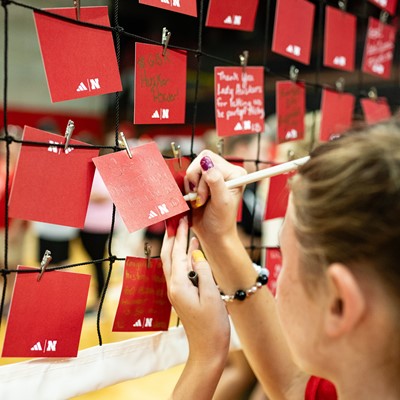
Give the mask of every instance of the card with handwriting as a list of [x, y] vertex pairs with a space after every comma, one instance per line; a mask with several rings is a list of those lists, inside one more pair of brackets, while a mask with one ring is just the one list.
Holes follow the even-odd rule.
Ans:
[[[28, 141], [36, 141], [48, 143], [47, 147], [23, 144], [19, 154], [9, 201], [9, 216], [15, 218], [43, 222], [74, 227], [83, 228], [91, 190], [95, 169], [92, 158], [98, 156], [98, 149], [93, 149], [86, 143], [72, 139], [67, 150], [55, 145], [64, 143], [64, 137], [27, 126], [24, 127], [23, 140]], [[73, 145], [87, 145], [87, 148], [74, 148]]]
[[383, 97], [380, 97], [375, 100], [374, 99], [364, 98], [360, 100], [361, 105], [367, 124], [372, 124], [392, 118], [391, 111], [387, 99]]
[[206, 26], [211, 27], [248, 31], [253, 31], [254, 29], [255, 20], [258, 4], [258, 0], [248, 0], [244, 2], [241, 0], [232, 0], [228, 1], [224, 0], [210, 0], [206, 22]]
[[368, 27], [364, 49], [362, 67], [362, 71], [386, 79], [390, 79], [395, 45], [396, 29], [394, 26], [381, 22], [377, 19], [370, 17], [368, 20]]
[[357, 21], [355, 16], [351, 14], [327, 5], [326, 9], [325, 24], [324, 47], [324, 65], [330, 67], [347, 71], [354, 71], [355, 65], [356, 35], [356, 27]]
[[396, 12], [397, 0], [369, 0], [369, 2], [377, 6], [383, 10], [387, 11], [390, 15], [394, 16]]
[[289, 194], [288, 179], [294, 175], [294, 171], [290, 173], [286, 173], [274, 176], [270, 178], [269, 190], [268, 193], [265, 211], [264, 220], [268, 220], [285, 217], [288, 202]]
[[148, 5], [167, 10], [184, 14], [191, 16], [197, 17], [197, 11], [196, 0], [139, 0], [139, 3], [142, 4]]
[[134, 124], [177, 124], [185, 122], [186, 90], [186, 66], [187, 56], [185, 51], [175, 51], [168, 48], [163, 56], [163, 46], [139, 43], [135, 43], [135, 70], [134, 103]]
[[273, 295], [276, 296], [277, 283], [280, 272], [282, 268], [282, 259], [281, 250], [278, 248], [266, 248], [266, 267], [269, 271], [269, 274], [267, 286], [270, 290]]
[[[77, 357], [79, 343], [90, 283], [91, 275], [72, 272], [58, 271], [46, 271], [38, 282], [38, 273], [17, 273], [15, 284], [12, 297], [2, 353], [2, 357]], [[40, 270], [36, 268], [24, 266], [18, 266], [19, 270]]]
[[314, 24], [315, 5], [305, 0], [277, 0], [277, 5], [276, 9], [272, 48], [274, 52], [308, 65], [310, 61], [313, 28]]
[[125, 269], [121, 294], [113, 325], [113, 331], [124, 332], [163, 331], [168, 330], [171, 311], [171, 305], [168, 299], [167, 292], [167, 288], [162, 267], [161, 259], [157, 258], [149, 258], [127, 257], [125, 263]]
[[[81, 26], [37, 13], [34, 13], [34, 17], [44, 66], [52, 102], [57, 102], [121, 91], [122, 87], [115, 51], [112, 32]], [[80, 21], [110, 27], [108, 15], [108, 7], [80, 7]], [[52, 8], [44, 10], [61, 16], [76, 19], [76, 8]]]
[[219, 136], [230, 136], [242, 134], [260, 133], [264, 131], [264, 67], [247, 67], [244, 69], [241, 67], [215, 67], [215, 94], [216, 128]]
[[352, 126], [353, 115], [355, 103], [355, 97], [349, 93], [342, 93], [324, 88], [322, 92], [321, 111], [320, 141], [328, 141], [336, 137], [347, 130]]
[[304, 139], [305, 96], [305, 88], [304, 84], [290, 81], [278, 81], [276, 84], [276, 96], [277, 126], [278, 142], [280, 143]]
[[129, 232], [133, 232], [181, 213], [189, 209], [180, 190], [166, 164], [155, 142], [151, 142], [144, 145], [131, 148], [132, 160], [128, 155], [126, 151], [122, 151], [98, 157], [93, 160], [102, 178], [117, 209]]

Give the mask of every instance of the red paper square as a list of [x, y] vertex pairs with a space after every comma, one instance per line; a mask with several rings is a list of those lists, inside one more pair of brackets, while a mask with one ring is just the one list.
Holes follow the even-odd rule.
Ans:
[[247, 67], [244, 69], [240, 67], [215, 67], [215, 97], [216, 119], [216, 128], [219, 136], [229, 136], [243, 134], [259, 133], [264, 131], [264, 67]]
[[368, 27], [364, 51], [362, 67], [362, 71], [386, 79], [390, 79], [394, 51], [395, 45], [396, 29], [395, 27], [381, 22], [375, 18], [369, 17]]
[[[111, 32], [86, 27], [63, 21], [34, 12], [34, 17], [41, 51], [52, 102], [56, 102], [92, 96], [121, 91], [122, 88], [113, 40]], [[108, 7], [80, 7], [80, 21], [106, 26], [110, 26], [108, 15]], [[77, 14], [75, 8], [56, 8], [45, 10], [55, 14], [75, 19]]]
[[147, 258], [127, 257], [125, 264], [125, 270], [121, 294], [113, 326], [113, 331], [124, 332], [153, 331], [168, 330], [171, 311], [171, 305], [168, 299], [167, 292], [167, 288], [163, 272], [161, 260], [152, 258], [149, 267]]
[[[10, 309], [2, 354], [2, 357], [76, 357], [77, 355], [89, 288], [90, 280], [90, 275], [71, 272], [53, 271], [46, 271], [39, 282], [37, 281], [38, 273], [17, 273]], [[19, 270], [39, 270], [31, 267], [18, 266]]]
[[95, 158], [93, 160], [129, 232], [133, 232], [181, 213], [189, 209], [182, 194], [154, 141], [141, 146], [130, 148], [133, 156], [131, 160], [125, 150]]
[[14, 218], [44, 222], [74, 227], [83, 228], [91, 190], [95, 168], [91, 159], [98, 155], [98, 150], [89, 148], [73, 148], [74, 145], [88, 145], [82, 141], [71, 140], [69, 150], [64, 153], [64, 148], [53, 146], [51, 144], [63, 144], [65, 140], [62, 136], [25, 126], [22, 140], [45, 142], [49, 143], [49, 147], [30, 146], [24, 143], [20, 151], [9, 201], [9, 215]]
[[394, 16], [396, 11], [397, 1], [398, 0], [368, 0], [373, 4], [386, 11], [390, 14]]
[[310, 61], [313, 27], [314, 23], [315, 5], [305, 0], [277, 0], [272, 48], [273, 51], [284, 56], [298, 61], [308, 65]]
[[206, 26], [211, 27], [221, 28], [246, 31], [253, 31], [258, 4], [258, 0], [248, 0], [244, 2], [241, 0], [232, 0], [228, 1], [224, 0], [210, 0], [206, 22]]
[[356, 37], [356, 17], [333, 7], [327, 6], [326, 9], [324, 47], [324, 65], [330, 67], [348, 71], [354, 71], [355, 63]]
[[175, 51], [168, 49], [162, 56], [163, 46], [135, 43], [135, 65], [134, 120], [134, 124], [172, 124], [185, 122], [186, 90], [186, 66], [187, 56], [185, 51]]
[[305, 97], [306, 93], [304, 84], [290, 81], [278, 81], [276, 84], [277, 121], [278, 137], [278, 143], [300, 140], [304, 138]]
[[391, 118], [391, 111], [386, 98], [381, 97], [375, 100], [366, 98], [360, 100], [361, 104], [367, 124], [373, 124], [381, 121], [386, 120]]
[[197, 11], [196, 0], [139, 0], [139, 3], [156, 7], [192, 16], [197, 17]]
[[282, 268], [282, 257], [280, 249], [268, 248], [266, 251], [266, 267], [269, 271], [269, 276], [267, 286], [270, 290], [275, 297], [276, 294], [277, 282], [280, 272]]
[[352, 124], [353, 114], [355, 102], [355, 98], [352, 94], [346, 93], [340, 93], [325, 88], [322, 92], [321, 116], [320, 137], [320, 141], [327, 141], [349, 129]]
[[267, 220], [285, 217], [288, 201], [289, 195], [288, 179], [295, 174], [293, 173], [287, 173], [274, 176], [270, 178], [269, 190], [268, 193], [266, 207], [265, 211], [264, 220]]

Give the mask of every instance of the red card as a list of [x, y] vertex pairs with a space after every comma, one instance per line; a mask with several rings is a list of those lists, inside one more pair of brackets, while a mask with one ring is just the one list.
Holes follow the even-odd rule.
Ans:
[[391, 118], [391, 111], [386, 98], [381, 97], [376, 100], [365, 98], [360, 100], [367, 124], [372, 124], [376, 123], [380, 121], [386, 120]]
[[192, 16], [197, 17], [197, 11], [196, 0], [139, 0], [139, 3], [156, 7], [188, 15]]
[[255, 18], [258, 5], [258, 0], [247, 0], [245, 3], [241, 0], [232, 0], [228, 1], [224, 0], [210, 0], [206, 22], [206, 26], [211, 27], [248, 31], [253, 31], [254, 29]]
[[392, 15], [395, 15], [397, 3], [397, 0], [368, 0], [373, 4], [374, 4], [387, 12]]
[[269, 271], [269, 276], [267, 286], [271, 291], [274, 296], [276, 295], [277, 282], [280, 272], [282, 268], [282, 257], [280, 249], [268, 248], [266, 251], [266, 267]]
[[339, 93], [335, 91], [324, 89], [322, 92], [321, 118], [320, 133], [320, 141], [327, 141], [349, 129], [352, 124], [353, 114], [355, 102], [355, 98], [352, 94], [346, 93]]
[[131, 160], [125, 150], [95, 158], [93, 160], [129, 232], [133, 232], [145, 227], [159, 222], [188, 210], [188, 206], [183, 198], [182, 194], [154, 141], [141, 146], [130, 148], [133, 156]]
[[396, 28], [393, 26], [383, 23], [376, 19], [370, 17], [369, 20], [365, 46], [364, 51], [362, 67], [362, 71], [374, 75], [379, 76], [386, 79], [390, 79], [395, 44]]
[[348, 71], [354, 71], [355, 63], [356, 37], [356, 17], [353, 15], [342, 11], [333, 7], [327, 6], [326, 9], [325, 25], [324, 48], [324, 65], [330, 67]]
[[64, 153], [64, 148], [52, 146], [54, 144], [63, 144], [65, 139], [61, 136], [30, 127], [25, 126], [23, 140], [45, 142], [49, 143], [49, 147], [22, 145], [17, 164], [9, 202], [9, 215], [14, 218], [44, 222], [74, 227], [83, 228], [84, 224], [95, 170], [92, 158], [98, 155], [98, 150], [89, 148], [81, 149], [73, 148], [74, 145], [88, 145], [83, 142], [71, 139], [68, 151]]
[[269, 190], [268, 193], [266, 207], [265, 211], [264, 220], [268, 220], [277, 218], [281, 218], [285, 217], [288, 202], [289, 194], [288, 179], [295, 173], [295, 172], [277, 175], [270, 178]]
[[215, 93], [216, 125], [218, 136], [229, 136], [242, 134], [259, 133], [264, 131], [264, 67], [247, 67], [244, 69], [240, 67], [215, 67]]
[[[44, 273], [38, 283], [38, 273], [17, 273], [7, 324], [2, 357], [76, 357], [77, 355], [89, 288], [90, 282], [90, 275], [71, 272], [49, 271]], [[17, 268], [23, 270], [36, 270], [36, 268], [21, 266]]]
[[299, 140], [304, 138], [304, 127], [305, 105], [305, 97], [306, 93], [304, 84], [290, 81], [278, 81], [276, 84], [276, 100], [278, 136], [278, 142], [281, 143], [291, 141]]
[[168, 330], [171, 311], [171, 305], [167, 296], [167, 288], [160, 259], [150, 259], [149, 266], [147, 258], [127, 257], [125, 264], [125, 270], [121, 294], [113, 326], [113, 331], [123, 332], [152, 331]]
[[187, 57], [186, 52], [167, 49], [163, 57], [163, 46], [139, 43], [135, 43], [135, 65], [134, 120], [134, 124], [172, 124], [185, 122], [186, 88], [186, 63]]
[[305, 0], [277, 0], [273, 38], [272, 49], [275, 52], [289, 58], [294, 59], [308, 65], [310, 61], [313, 27], [314, 23], [315, 5]]
[[[92, 96], [121, 91], [122, 88], [113, 40], [111, 32], [89, 28], [66, 22], [37, 13], [34, 13], [39, 42], [43, 60], [52, 102], [56, 102]], [[80, 7], [80, 21], [109, 27], [108, 7]], [[75, 19], [76, 8], [57, 8], [45, 10], [56, 14]]]

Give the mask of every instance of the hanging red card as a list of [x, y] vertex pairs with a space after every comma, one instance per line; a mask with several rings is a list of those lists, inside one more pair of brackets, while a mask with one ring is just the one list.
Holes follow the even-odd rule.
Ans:
[[333, 7], [327, 6], [326, 9], [325, 25], [324, 48], [324, 65], [330, 67], [348, 71], [354, 71], [355, 63], [356, 35], [356, 17]]
[[321, 112], [320, 141], [327, 141], [349, 129], [352, 124], [353, 115], [355, 103], [355, 98], [352, 94], [346, 93], [342, 93], [327, 89], [322, 90]]
[[[90, 28], [71, 23], [37, 13], [34, 13], [34, 17], [41, 51], [52, 102], [56, 102], [121, 91], [122, 88], [112, 35], [111, 31]], [[80, 21], [110, 27], [108, 15], [108, 7], [80, 7]], [[76, 8], [56, 8], [45, 10], [55, 14], [74, 19], [76, 18]]]
[[197, 17], [197, 11], [196, 0], [139, 0], [139, 3], [152, 6], [159, 8], [192, 16]]
[[264, 67], [247, 67], [244, 69], [240, 67], [215, 67], [215, 93], [216, 127], [219, 136], [229, 136], [242, 134], [259, 133], [264, 130]]
[[299, 140], [304, 138], [304, 127], [305, 105], [305, 88], [304, 84], [290, 81], [278, 81], [276, 84], [276, 102], [277, 118], [278, 142], [281, 143], [291, 141]]
[[123, 332], [154, 331], [168, 330], [171, 311], [171, 305], [168, 299], [167, 292], [167, 288], [163, 272], [161, 260], [153, 258], [150, 259], [133, 257], [126, 257], [125, 268], [122, 290], [113, 326], [113, 331]]
[[23, 143], [19, 156], [9, 200], [9, 215], [14, 218], [44, 222], [74, 227], [83, 228], [91, 190], [95, 168], [91, 159], [99, 154], [97, 149], [85, 148], [73, 148], [74, 145], [88, 145], [82, 141], [72, 140], [68, 149], [65, 153], [63, 148], [54, 146], [56, 144], [63, 144], [65, 139], [61, 136], [26, 126], [23, 135], [23, 141], [36, 141], [49, 143], [48, 147], [31, 146]]
[[396, 12], [397, 0], [369, 0], [370, 3], [374, 4], [380, 8], [386, 11], [390, 14], [394, 16]]
[[127, 152], [123, 151], [102, 156], [93, 159], [116, 207], [129, 232], [133, 232], [145, 227], [159, 222], [188, 210], [188, 206], [183, 198], [182, 194], [154, 141], [144, 145], [131, 148], [132, 160], [128, 156]]
[[308, 65], [310, 61], [313, 27], [314, 23], [315, 5], [305, 0], [277, 0], [272, 48], [273, 51], [284, 56], [298, 61]]
[[211, 27], [248, 31], [253, 31], [258, 4], [258, 0], [247, 0], [245, 3], [241, 0], [232, 0], [228, 1], [224, 0], [210, 0], [206, 22], [206, 26]]
[[368, 27], [364, 51], [362, 67], [362, 71], [386, 79], [390, 79], [395, 43], [396, 31], [395, 27], [381, 22], [375, 18], [369, 17]]
[[271, 177], [269, 187], [266, 206], [265, 211], [264, 220], [269, 220], [277, 218], [282, 218], [285, 216], [288, 202], [289, 194], [288, 179], [295, 173], [286, 173]]
[[274, 296], [276, 295], [277, 281], [279, 276], [279, 274], [282, 268], [282, 257], [280, 249], [276, 248], [268, 248], [266, 251], [266, 267], [269, 271], [269, 276], [267, 286], [271, 291]]
[[[37, 281], [38, 273], [18, 273], [15, 282], [2, 353], [2, 357], [76, 357], [77, 353], [87, 300], [90, 282], [90, 275], [70, 272], [54, 271], [48, 271]], [[39, 270], [31, 267], [19, 266], [19, 270]]]
[[366, 98], [360, 100], [361, 104], [367, 124], [373, 124], [381, 121], [386, 120], [391, 118], [391, 111], [386, 98], [380, 97], [375, 100]]
[[167, 49], [163, 57], [163, 46], [135, 43], [135, 50], [134, 124], [174, 124], [185, 122], [186, 90], [186, 63], [187, 57], [186, 52]]

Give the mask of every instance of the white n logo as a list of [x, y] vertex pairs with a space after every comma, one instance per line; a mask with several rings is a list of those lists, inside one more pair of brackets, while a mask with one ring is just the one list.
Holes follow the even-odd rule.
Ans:
[[164, 204], [160, 205], [157, 206], [161, 214], [162, 215], [168, 213], [169, 213], [169, 211], [166, 205]]
[[169, 4], [169, 0], [161, 0], [161, 3], [164, 3]]
[[93, 90], [100, 89], [99, 78], [93, 78], [95, 79], [90, 79], [90, 83], [92, 91]]
[[46, 351], [56, 351], [57, 340], [49, 340], [47, 344], [47, 348]]
[[169, 109], [161, 109], [161, 118], [164, 119], [169, 119]]
[[238, 15], [234, 15], [234, 17], [233, 24], [236, 25], [241, 25], [242, 16]]
[[146, 318], [145, 320], [144, 327], [152, 327], [152, 322], [153, 318]]
[[180, 7], [180, 0], [173, 0], [173, 4], [171, 5], [178, 7]]

